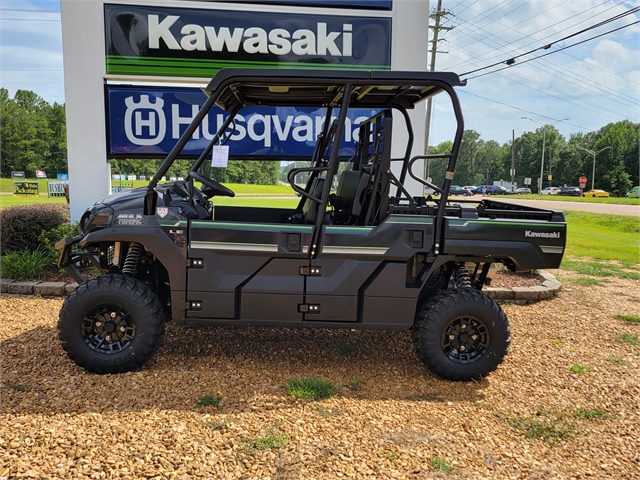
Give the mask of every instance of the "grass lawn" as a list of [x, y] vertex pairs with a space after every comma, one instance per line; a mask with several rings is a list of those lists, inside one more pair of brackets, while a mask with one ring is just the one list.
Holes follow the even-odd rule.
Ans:
[[598, 260], [617, 260], [632, 263], [640, 263], [640, 217], [607, 215], [596, 214], [576, 211], [565, 211], [568, 227], [566, 254], [571, 257], [588, 257]]
[[19, 205], [39, 204], [52, 203], [56, 203], [67, 204], [65, 197], [59, 197], [49, 198], [46, 194], [42, 195], [38, 198], [29, 198], [14, 196], [11, 194], [4, 193], [0, 193], [0, 208], [2, 208]]

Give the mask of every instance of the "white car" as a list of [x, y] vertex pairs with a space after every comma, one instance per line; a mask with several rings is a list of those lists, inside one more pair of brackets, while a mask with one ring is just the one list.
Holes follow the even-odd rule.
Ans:
[[469, 185], [471, 186], [463, 186], [464, 189], [471, 191], [477, 188], [477, 186]]
[[544, 188], [541, 192], [542, 195], [556, 195], [561, 192], [561, 189], [557, 187], [546, 187], [548, 188]]

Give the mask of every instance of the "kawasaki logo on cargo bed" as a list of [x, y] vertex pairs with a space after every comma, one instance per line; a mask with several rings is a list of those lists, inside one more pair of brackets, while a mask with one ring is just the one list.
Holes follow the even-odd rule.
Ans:
[[524, 232], [525, 236], [525, 237], [532, 238], [557, 238], [557, 239], [561, 238], [560, 232], [536, 232], [527, 230]]

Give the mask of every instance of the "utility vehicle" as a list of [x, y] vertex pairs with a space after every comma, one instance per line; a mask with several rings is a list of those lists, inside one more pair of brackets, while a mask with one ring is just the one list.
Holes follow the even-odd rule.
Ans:
[[[270, 70], [229, 69], [218, 71], [205, 89], [209, 97], [147, 186], [108, 197], [89, 208], [81, 218], [79, 235], [59, 241], [60, 266], [66, 268], [80, 284], [63, 304], [59, 319], [59, 337], [70, 358], [89, 371], [100, 373], [124, 372], [141, 367], [159, 350], [167, 321], [190, 325], [205, 325], [410, 330], [417, 356], [433, 373], [450, 380], [480, 379], [498, 367], [508, 350], [511, 332], [502, 308], [482, 291], [493, 263], [501, 263], [515, 271], [559, 267], [565, 247], [566, 225], [562, 212], [498, 202], [490, 198], [474, 202], [450, 201], [449, 195], [463, 132], [463, 118], [455, 87], [464, 86], [455, 73], [438, 72]], [[292, 191], [300, 195], [296, 208], [212, 206], [216, 196], [235, 196], [233, 191], [202, 173], [204, 162], [210, 162], [212, 149], [233, 131], [233, 118], [246, 106], [326, 107], [326, 120], [308, 167], [294, 168], [287, 174]], [[408, 111], [439, 92], [449, 96], [457, 122], [451, 153], [411, 156], [414, 135]], [[214, 103], [230, 114], [196, 161], [184, 181], [159, 183]], [[348, 159], [339, 154], [349, 107], [369, 108], [373, 115], [359, 125], [356, 147]], [[424, 159], [443, 159], [447, 169], [441, 186], [423, 180], [422, 164]], [[99, 267], [103, 275], [86, 281], [76, 266], [89, 260]], [[431, 188], [439, 194], [437, 199], [409, 193], [414, 186]], [[392, 156], [391, 143], [400, 145], [401, 156]], [[295, 179], [309, 178], [301, 187]]]

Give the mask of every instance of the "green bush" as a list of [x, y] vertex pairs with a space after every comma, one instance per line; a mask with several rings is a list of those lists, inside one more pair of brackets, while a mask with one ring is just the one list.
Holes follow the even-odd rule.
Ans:
[[72, 225], [66, 222], [52, 229], [42, 231], [39, 236], [38, 240], [41, 246], [41, 248], [51, 252], [52, 256], [57, 259], [59, 253], [55, 248], [55, 244], [60, 240], [68, 236], [76, 236], [79, 232], [78, 222]]
[[291, 379], [287, 385], [287, 393], [297, 398], [311, 398], [315, 400], [321, 400], [329, 398], [335, 395], [338, 389], [334, 384], [315, 377], [309, 377], [305, 378], [297, 378]]
[[3, 254], [25, 251], [34, 252], [40, 249], [41, 245], [40, 235], [44, 232], [53, 230], [69, 222], [69, 213], [67, 205], [53, 204], [40, 204], [10, 207], [0, 210], [0, 249]]
[[37, 249], [33, 251], [23, 250], [19, 252], [11, 252], [1, 257], [0, 269], [3, 277], [20, 281], [27, 280], [32, 280], [40, 278], [45, 268], [50, 265], [53, 259], [49, 251], [41, 249]]

